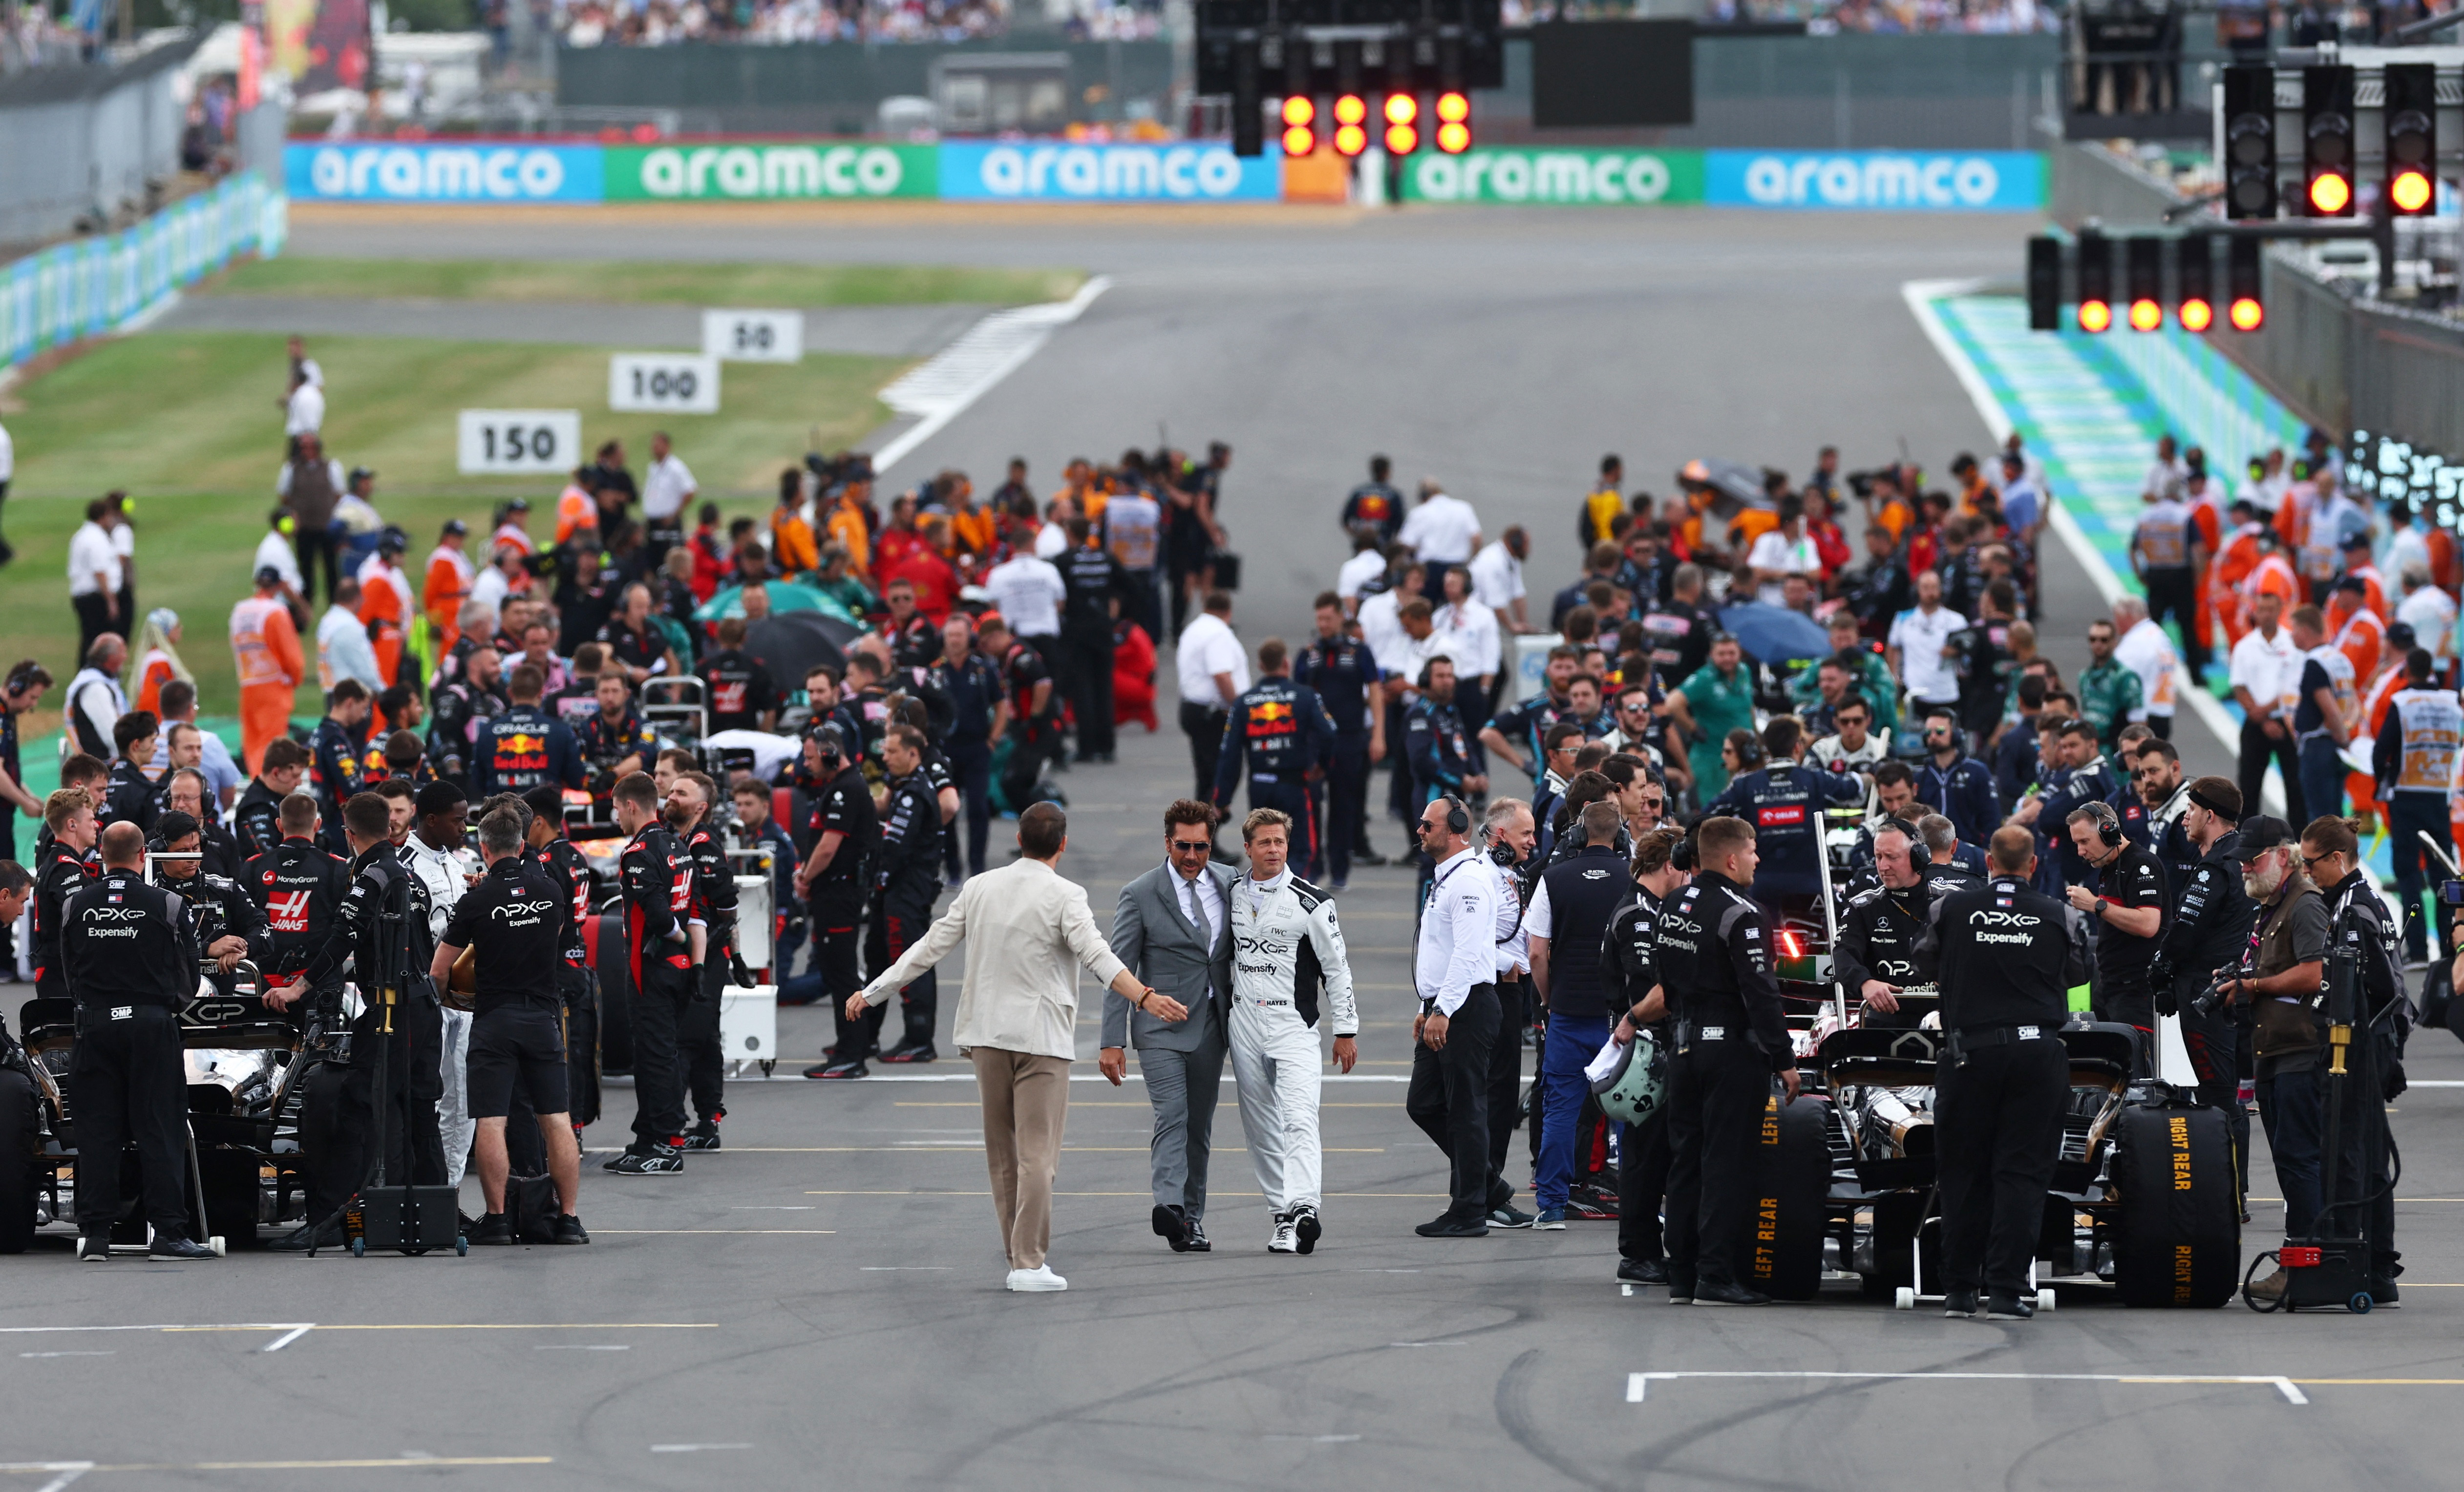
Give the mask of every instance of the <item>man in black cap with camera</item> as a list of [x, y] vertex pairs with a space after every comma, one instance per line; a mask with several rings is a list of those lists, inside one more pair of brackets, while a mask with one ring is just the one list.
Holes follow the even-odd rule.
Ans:
[[516, 1240], [505, 1199], [510, 1167], [506, 1130], [517, 1084], [537, 1117], [560, 1204], [553, 1240], [561, 1245], [589, 1242], [577, 1218], [580, 1149], [570, 1119], [560, 976], [565, 949], [571, 938], [571, 890], [524, 851], [524, 823], [518, 809], [499, 807], [481, 820], [478, 844], [489, 867], [479, 882], [458, 901], [429, 966], [430, 980], [443, 987], [464, 948], [473, 949], [476, 985], [469, 1061], [469, 1108], [476, 1124], [475, 1153], [487, 1211], [470, 1236], [473, 1244], [510, 1244]]
[[2035, 858], [2032, 830], [2014, 825], [1996, 830], [1990, 844], [1988, 882], [1935, 900], [1924, 947], [1937, 959], [1943, 1032], [1935, 1108], [1947, 1316], [1972, 1317], [1983, 1294], [1992, 1320], [2026, 1320], [2035, 1312], [2025, 1292], [2058, 1150], [2061, 1115], [2069, 1096], [2068, 1059], [2058, 1033], [2068, 1017], [2067, 989], [2085, 977], [2084, 959], [2071, 937], [2062, 904], [2030, 888]]
[[110, 1233], [120, 1214], [122, 1150], [133, 1139], [142, 1158], [145, 1215], [153, 1229], [151, 1258], [196, 1261], [214, 1257], [210, 1249], [188, 1238], [184, 1068], [176, 1011], [196, 993], [199, 957], [184, 898], [144, 881], [144, 834], [132, 822], [112, 824], [101, 836], [102, 877], [66, 898], [58, 943], [69, 991], [76, 1003], [77, 1037], [69, 1082], [77, 1096], [77, 1140], [76, 1203], [83, 1262], [107, 1262]]

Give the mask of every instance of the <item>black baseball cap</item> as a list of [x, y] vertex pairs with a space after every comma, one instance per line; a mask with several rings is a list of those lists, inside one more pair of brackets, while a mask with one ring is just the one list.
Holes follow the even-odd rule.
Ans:
[[2243, 821], [2239, 829], [2240, 840], [2238, 857], [2242, 863], [2249, 864], [2270, 850], [2298, 844], [2298, 837], [2290, 824], [2280, 818], [2260, 814]]

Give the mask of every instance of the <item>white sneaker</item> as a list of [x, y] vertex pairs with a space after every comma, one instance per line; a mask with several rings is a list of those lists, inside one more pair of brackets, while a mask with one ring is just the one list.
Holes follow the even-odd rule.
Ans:
[[1006, 1286], [1011, 1292], [1051, 1292], [1064, 1291], [1068, 1287], [1067, 1281], [1045, 1264], [1031, 1270], [1014, 1269], [1008, 1273]]
[[1274, 1231], [1267, 1247], [1270, 1252], [1297, 1254], [1299, 1250], [1293, 1219], [1287, 1215], [1278, 1215], [1275, 1219]]

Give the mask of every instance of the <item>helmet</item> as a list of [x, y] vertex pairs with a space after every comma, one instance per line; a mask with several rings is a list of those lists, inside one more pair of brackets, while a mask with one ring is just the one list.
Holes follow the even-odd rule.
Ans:
[[1605, 1115], [1627, 1125], [1641, 1125], [1661, 1110], [1665, 1099], [1666, 1064], [1659, 1041], [1650, 1030], [1640, 1030], [1610, 1074], [1593, 1083], [1593, 1092]]

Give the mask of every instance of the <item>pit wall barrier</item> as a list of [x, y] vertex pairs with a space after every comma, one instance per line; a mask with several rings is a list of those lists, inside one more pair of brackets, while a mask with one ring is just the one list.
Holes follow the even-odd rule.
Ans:
[[209, 189], [180, 200], [119, 231], [55, 245], [0, 266], [0, 367], [13, 367], [52, 348], [118, 330], [157, 311], [184, 286], [222, 268], [236, 254], [252, 252], [268, 258], [279, 252], [287, 231], [287, 198], [253, 171], [236, 173]]
[[[1273, 147], [1258, 158], [1237, 158], [1222, 141], [1090, 144], [1055, 140], [954, 141], [924, 144], [842, 140], [715, 140], [642, 145], [527, 142], [299, 142], [285, 147], [285, 189], [294, 200], [450, 204], [913, 199], [1114, 203], [1320, 202], [1344, 199], [1348, 165], [1330, 155], [1285, 161]], [[1499, 206], [1718, 206], [1799, 210], [2041, 211], [2048, 201], [2045, 157], [2032, 151], [1830, 151], [1540, 147], [1482, 145], [1457, 157], [1423, 151], [1405, 159], [1399, 181], [1404, 202]]]

